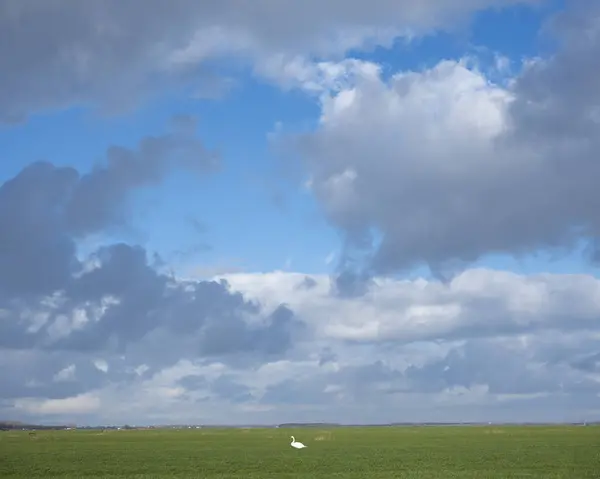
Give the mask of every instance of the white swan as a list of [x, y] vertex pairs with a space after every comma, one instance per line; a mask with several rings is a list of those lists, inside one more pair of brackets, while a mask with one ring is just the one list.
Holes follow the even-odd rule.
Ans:
[[308, 447], [307, 446], [300, 442], [295, 441], [295, 440], [294, 436], [291, 436], [292, 441], [290, 445], [295, 448], [299, 449], [304, 448]]

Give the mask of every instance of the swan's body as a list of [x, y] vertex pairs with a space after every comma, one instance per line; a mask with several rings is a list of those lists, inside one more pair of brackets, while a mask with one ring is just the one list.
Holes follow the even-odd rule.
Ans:
[[292, 441], [290, 445], [295, 448], [299, 449], [304, 448], [308, 447], [307, 446], [300, 442], [295, 441], [295, 440], [294, 436], [291, 436]]

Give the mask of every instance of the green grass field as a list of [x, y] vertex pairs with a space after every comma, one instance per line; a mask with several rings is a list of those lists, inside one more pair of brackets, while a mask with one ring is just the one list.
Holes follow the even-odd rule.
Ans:
[[[0, 478], [80, 478], [89, 477], [134, 478], [298, 478], [556, 478], [576, 479], [600, 478], [600, 427], [501, 427], [409, 427], [371, 428], [227, 429], [120, 431], [45, 431], [31, 438], [26, 431], [0, 432]], [[296, 450], [289, 446], [291, 433], [307, 445], [308, 449]]]

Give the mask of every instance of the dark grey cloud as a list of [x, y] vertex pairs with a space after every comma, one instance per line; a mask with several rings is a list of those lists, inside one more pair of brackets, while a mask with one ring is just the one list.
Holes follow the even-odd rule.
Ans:
[[211, 386], [212, 390], [218, 397], [238, 403], [243, 403], [252, 399], [251, 389], [247, 386], [243, 384], [239, 384], [235, 379], [227, 375], [222, 375], [214, 380]]
[[231, 401], [235, 403], [242, 403], [253, 399], [250, 388], [246, 385], [238, 382], [232, 375], [226, 373], [210, 380], [204, 376], [198, 375], [190, 375], [182, 378], [177, 382], [188, 391], [194, 392], [199, 390], [206, 391], [214, 396], [218, 400]]
[[371, 278], [367, 271], [359, 271], [348, 269], [347, 265], [340, 265], [339, 269], [339, 273], [333, 276], [334, 281], [332, 284], [332, 293], [339, 295], [342, 297], [351, 297], [365, 294], [368, 290], [370, 285], [372, 284], [370, 280]]
[[303, 280], [297, 285], [298, 289], [310, 290], [310, 289], [314, 288], [317, 284], [317, 283], [314, 279], [309, 276], [305, 276]]
[[214, 1], [172, 0], [168, 5], [159, 0], [106, 0], [99, 4], [69, 0], [1, 0], [0, 5], [0, 105], [0, 122], [21, 121], [32, 112], [75, 104], [99, 106], [105, 111], [117, 111], [134, 106], [141, 100], [165, 87], [176, 85], [180, 91], [187, 91], [191, 97], [218, 97], [229, 88], [231, 81], [212, 60], [228, 55], [239, 56], [260, 62], [273, 53], [308, 54], [338, 54], [350, 48], [386, 42], [410, 25], [412, 31], [423, 31], [467, 18], [470, 13], [488, 6], [507, 4], [498, 0], [475, 2], [468, 0], [457, 1], [450, 5], [432, 1], [416, 4], [406, 1], [378, 0], [376, 6], [356, 0], [352, 2], [337, 0], [326, 4], [315, 0], [305, 1], [301, 5], [294, 1], [275, 2], [262, 0], [245, 5], [233, 0]]
[[[85, 174], [71, 167], [59, 167], [47, 162], [32, 163], [0, 187], [0, 352], [21, 365], [17, 373], [3, 376], [0, 382], [0, 396], [57, 398], [73, 396], [110, 383], [123, 384], [144, 376], [144, 371], [133, 372], [142, 365], [146, 372], [154, 373], [184, 358], [221, 358], [243, 354], [248, 364], [284, 354], [307, 329], [284, 304], [265, 314], [259, 304], [245, 300], [241, 294], [233, 292], [225, 281], [185, 281], [176, 279], [161, 270], [161, 263], [140, 246], [121, 243], [103, 245], [86, 257], [78, 256], [77, 247], [81, 240], [128, 224], [129, 217], [128, 202], [139, 188], [158, 184], [174, 170], [184, 170], [199, 175], [213, 172], [218, 166], [217, 157], [205, 149], [196, 137], [194, 120], [186, 117], [176, 117], [171, 132], [162, 136], [143, 139], [136, 150], [114, 147], [108, 149], [105, 162]], [[108, 369], [104, 372], [93, 363], [95, 357], [107, 361]]]
[[0, 230], [3, 240], [0, 246], [0, 291], [5, 295], [48, 294], [66, 287], [74, 274], [82, 267], [76, 255], [76, 240], [83, 239], [88, 235], [126, 224], [129, 218], [128, 201], [132, 192], [139, 188], [159, 183], [174, 169], [184, 169], [201, 174], [212, 171], [219, 166], [215, 153], [207, 151], [196, 137], [193, 118], [176, 118], [171, 132], [159, 137], [149, 137], [142, 140], [136, 150], [114, 146], [109, 148], [104, 162], [95, 166], [91, 172], [82, 174], [72, 167], [59, 167], [47, 162], [37, 162], [26, 167], [15, 177], [0, 185]]
[[[545, 30], [545, 35], [549, 35], [557, 43], [558, 51], [549, 61], [541, 61], [531, 64], [517, 80], [514, 89], [516, 100], [511, 106], [511, 112], [514, 123], [514, 134], [528, 141], [551, 140], [551, 145], [555, 147], [565, 142], [583, 142], [579, 147], [591, 148], [596, 146], [588, 143], [597, 135], [599, 119], [598, 108], [600, 101], [600, 86], [597, 80], [600, 75], [600, 30], [598, 26], [600, 7], [596, 1], [582, 0], [569, 4], [569, 9], [555, 17], [549, 22]], [[574, 169], [581, 169], [579, 163], [584, 159], [579, 154], [574, 163], [569, 165]]]
[[337, 356], [331, 348], [327, 347], [320, 352], [319, 359], [319, 366], [322, 366], [326, 364], [334, 362], [337, 360]]
[[89, 5], [70, 0], [52, 0], [45, 2], [3, 0], [0, 4], [0, 67], [5, 73], [0, 84], [0, 102], [3, 106], [0, 119], [18, 121], [32, 111], [63, 106], [73, 103], [86, 104], [99, 101], [110, 110], [131, 102], [137, 92], [147, 92], [153, 88], [149, 75], [154, 74], [159, 84], [169, 78], [169, 71], [161, 71], [154, 58], [162, 54], [161, 42], [168, 48], [184, 46], [199, 18], [188, 13], [197, 11], [191, 1], [179, 0], [168, 6], [156, 1], [142, 7], [135, 2], [119, 2], [110, 0], [100, 5]]
[[189, 375], [185, 376], [177, 382], [186, 389], [191, 390], [196, 390], [205, 388], [209, 385], [209, 381], [203, 376], [199, 375]]
[[0, 364], [4, 372], [0, 381], [0, 397], [13, 399], [23, 397], [31, 397], [55, 399], [73, 396], [107, 384], [108, 376], [94, 366], [88, 357], [76, 354], [65, 354], [61, 352], [46, 352], [38, 350], [26, 349], [17, 350], [11, 349], [2, 349]]
[[269, 317], [268, 325], [252, 326], [247, 326], [239, 315], [215, 315], [210, 317], [203, 329], [199, 346], [201, 352], [207, 355], [218, 356], [230, 353], [260, 351], [265, 354], [273, 356], [281, 355], [291, 348], [293, 339], [298, 339], [305, 330], [303, 323], [297, 320], [293, 312], [287, 306], [280, 306]]
[[600, 372], [600, 352], [595, 352], [597, 353], [587, 354], [583, 355], [583, 356], [572, 361], [571, 365], [576, 368], [593, 373], [597, 373]]
[[279, 383], [269, 386], [260, 401], [267, 404], [281, 404], [294, 406], [319, 405], [325, 404], [329, 402], [329, 395], [323, 392], [323, 383], [322, 379], [310, 379], [297, 380], [290, 378]]
[[[33, 348], [86, 352], [111, 351], [115, 353], [125, 353], [130, 345], [143, 340], [147, 334], [159, 328], [168, 335], [191, 338], [193, 350], [175, 352], [179, 360], [185, 355], [218, 357], [238, 353], [252, 353], [278, 356], [291, 348], [294, 340], [306, 329], [289, 308], [282, 306], [269, 315], [265, 322], [254, 325], [246, 320], [245, 315], [260, 316], [261, 308], [257, 304], [246, 301], [241, 294], [231, 292], [226, 281], [178, 281], [156, 271], [148, 262], [143, 248], [124, 244], [116, 244], [99, 249], [95, 256], [100, 258], [97, 268], [71, 279], [58, 306], [46, 308], [47, 317], [35, 332], [28, 331], [32, 320], [20, 321], [14, 326], [23, 312], [18, 303], [3, 319], [2, 347]], [[74, 325], [71, 318], [76, 310], [87, 312], [84, 324]], [[44, 310], [43, 302], [28, 302], [27, 308]], [[58, 335], [57, 330], [63, 327], [63, 333]]]

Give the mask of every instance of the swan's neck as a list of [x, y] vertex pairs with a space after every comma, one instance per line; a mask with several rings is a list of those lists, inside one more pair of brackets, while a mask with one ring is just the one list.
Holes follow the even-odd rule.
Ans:
[[292, 442], [295, 442], [295, 440], [294, 436], [291, 436]]

